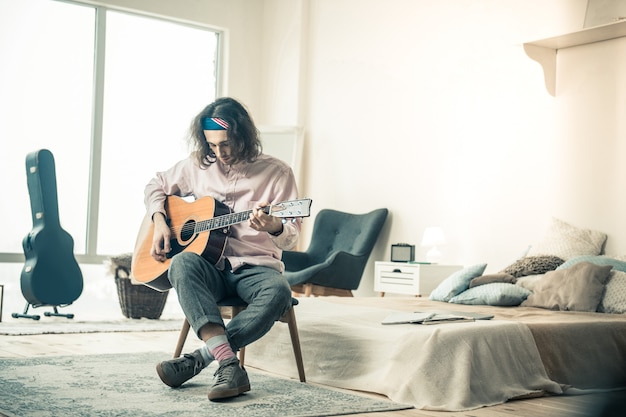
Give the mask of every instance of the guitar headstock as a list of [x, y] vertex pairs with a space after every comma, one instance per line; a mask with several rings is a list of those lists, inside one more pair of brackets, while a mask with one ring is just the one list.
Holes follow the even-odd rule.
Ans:
[[280, 203], [271, 206], [269, 214], [276, 217], [283, 218], [295, 218], [310, 217], [310, 208], [312, 203], [312, 199], [299, 199], [297, 200], [293, 200]]

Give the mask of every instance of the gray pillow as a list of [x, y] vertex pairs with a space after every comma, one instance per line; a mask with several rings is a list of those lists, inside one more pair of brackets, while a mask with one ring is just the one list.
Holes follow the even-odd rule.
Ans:
[[526, 307], [539, 307], [553, 310], [572, 311], [584, 311], [595, 312], [601, 300], [606, 282], [612, 269], [610, 265], [601, 266], [586, 262], [574, 264], [571, 268], [547, 272], [539, 281], [535, 287], [534, 292], [520, 305]]
[[517, 279], [517, 278], [507, 273], [496, 273], [494, 274], [489, 274], [480, 276], [475, 278], [470, 281], [469, 288], [471, 288], [482, 285], [499, 282], [504, 283], [508, 283], [515, 284]]
[[527, 256], [518, 260], [501, 271], [499, 272], [507, 273], [517, 278], [530, 275], [536, 275], [543, 274], [549, 271], [555, 270], [559, 266], [564, 263], [564, 260], [555, 256]]

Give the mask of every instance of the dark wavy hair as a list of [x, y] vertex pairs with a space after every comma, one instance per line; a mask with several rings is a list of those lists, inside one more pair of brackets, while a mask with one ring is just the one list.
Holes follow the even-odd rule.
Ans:
[[259, 133], [249, 113], [241, 103], [231, 97], [221, 97], [205, 107], [192, 121], [189, 130], [189, 139], [193, 154], [200, 167], [206, 168], [217, 160], [216, 156], [207, 143], [202, 124], [204, 118], [220, 118], [228, 122], [227, 137], [231, 144], [232, 155], [239, 161], [253, 162], [262, 152], [262, 144], [259, 137]]

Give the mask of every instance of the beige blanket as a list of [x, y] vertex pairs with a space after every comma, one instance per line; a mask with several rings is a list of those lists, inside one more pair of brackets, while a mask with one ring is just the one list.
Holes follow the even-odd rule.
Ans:
[[427, 310], [442, 308], [490, 314], [495, 316], [494, 320], [508, 320], [526, 324], [531, 331], [549, 378], [563, 385], [571, 386], [581, 389], [598, 389], [622, 387], [626, 386], [626, 315], [564, 311], [554, 311], [531, 307], [504, 307], [457, 305], [430, 301], [428, 299], [411, 297], [395, 298], [376, 298], [326, 299], [335, 303], [397, 309], [404, 311]]
[[[549, 379], [530, 330], [526, 324], [507, 320], [495, 320], [429, 325], [381, 325], [380, 322], [392, 311], [422, 311], [427, 308], [461, 310], [467, 307], [427, 301], [414, 298], [389, 298], [301, 298], [296, 312], [307, 380], [336, 387], [382, 394], [397, 402], [413, 404], [417, 408], [454, 411], [471, 409], [501, 403], [516, 397], [545, 392], [562, 393], [560, 385]], [[267, 335], [247, 348], [246, 361], [248, 365], [296, 378], [297, 374], [287, 327], [278, 323]]]

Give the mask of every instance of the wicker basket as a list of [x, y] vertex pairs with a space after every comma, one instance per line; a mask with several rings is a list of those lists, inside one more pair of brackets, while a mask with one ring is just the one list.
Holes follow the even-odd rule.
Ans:
[[133, 285], [130, 279], [120, 277], [116, 275], [115, 277], [120, 305], [123, 314], [128, 318], [138, 319], [144, 317], [150, 319], [158, 319], [162, 314], [169, 292], [160, 292], [144, 285]]

